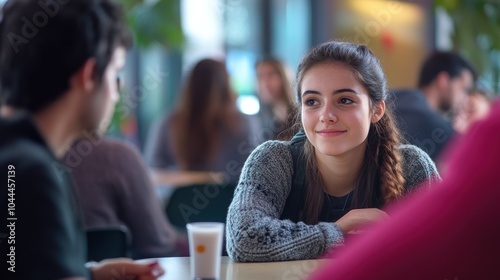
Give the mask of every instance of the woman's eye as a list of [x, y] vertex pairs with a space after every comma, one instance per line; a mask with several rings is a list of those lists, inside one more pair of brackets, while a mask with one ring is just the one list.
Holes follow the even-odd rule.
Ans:
[[312, 99], [308, 99], [310, 100], [307, 100], [304, 102], [306, 106], [314, 106], [316, 104], [316, 100]]
[[354, 102], [350, 99], [346, 98], [342, 98], [341, 100], [340, 98], [340, 103], [343, 104], [350, 104]]

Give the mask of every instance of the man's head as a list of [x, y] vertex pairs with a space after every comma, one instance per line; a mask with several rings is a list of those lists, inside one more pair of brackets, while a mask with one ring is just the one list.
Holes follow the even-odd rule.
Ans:
[[418, 87], [429, 93], [425, 89], [431, 87], [434, 89], [432, 94], [438, 95], [433, 97], [437, 100], [437, 106], [441, 111], [446, 112], [453, 108], [473, 90], [476, 77], [476, 73], [473, 67], [464, 59], [458, 54], [450, 52], [444, 52], [436, 51], [427, 58], [423, 64], [420, 73]]
[[4, 5], [0, 19], [0, 95], [2, 103], [34, 113], [41, 111], [60, 99], [69, 91], [80, 91], [88, 96], [82, 107], [87, 109], [83, 122], [88, 122], [87, 128], [100, 122], [103, 117], [110, 114], [109, 110], [116, 101], [116, 81], [116, 74], [123, 65], [125, 50], [131, 45], [132, 39], [131, 34], [123, 20], [123, 13], [121, 6], [110, 0], [9, 0]]

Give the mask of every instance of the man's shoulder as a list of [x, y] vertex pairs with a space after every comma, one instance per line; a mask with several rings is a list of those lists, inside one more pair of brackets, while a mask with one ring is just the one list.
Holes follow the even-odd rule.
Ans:
[[28, 160], [34, 163], [41, 161], [44, 162], [55, 159], [53, 153], [51, 152], [30, 116], [26, 114], [20, 114], [9, 119], [0, 119], [0, 134], [2, 137], [0, 140], [0, 160]]
[[5, 140], [0, 143], [0, 164], [1, 168], [11, 166], [14, 168], [18, 182], [23, 184], [27, 188], [33, 188], [38, 185], [47, 183], [49, 181], [54, 183], [49, 185], [59, 186], [58, 182], [62, 182], [64, 180], [58, 180], [57, 174], [58, 176], [57, 170], [60, 170], [59, 174], [64, 174], [66, 171], [63, 165], [58, 161], [47, 147], [31, 139], [24, 137], [11, 137], [5, 141]]
[[409, 133], [413, 137], [420, 135], [423, 137], [428, 137], [428, 134], [435, 130], [435, 128], [439, 128], [437, 134], [444, 133], [451, 136], [454, 132], [450, 124], [437, 112], [436, 112], [429, 106], [423, 93], [417, 89], [398, 89], [391, 92], [392, 100], [389, 101], [393, 107], [399, 128], [405, 132]]
[[393, 103], [396, 110], [411, 108], [427, 109], [431, 110], [427, 103], [425, 96], [420, 90], [411, 88], [397, 88], [399, 89], [394, 89], [390, 91], [388, 101]]
[[46, 163], [51, 161], [55, 159], [52, 153], [44, 146], [31, 139], [24, 137], [10, 137], [4, 141], [0, 142], [0, 161], [29, 161], [33, 163]]
[[423, 94], [419, 89], [413, 88], [395, 88], [390, 91], [396, 96], [401, 94], [414, 95], [419, 95]]

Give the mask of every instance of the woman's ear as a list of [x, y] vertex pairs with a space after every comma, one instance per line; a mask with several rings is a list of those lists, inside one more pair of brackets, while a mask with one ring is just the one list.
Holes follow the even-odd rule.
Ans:
[[378, 122], [383, 116], [385, 113], [386, 108], [385, 103], [385, 101], [382, 101], [375, 104], [373, 113], [371, 118], [371, 122], [374, 123]]

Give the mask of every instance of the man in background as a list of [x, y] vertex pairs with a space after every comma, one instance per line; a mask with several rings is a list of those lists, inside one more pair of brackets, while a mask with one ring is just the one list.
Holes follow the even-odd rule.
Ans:
[[421, 68], [417, 89], [400, 89], [394, 91], [394, 105], [397, 124], [405, 139], [410, 143], [419, 147], [428, 153], [433, 160], [437, 161], [443, 149], [454, 134], [450, 117], [454, 111], [466, 97], [469, 92], [473, 90], [476, 78], [476, 72], [467, 61], [456, 53], [435, 51], [425, 60]]

